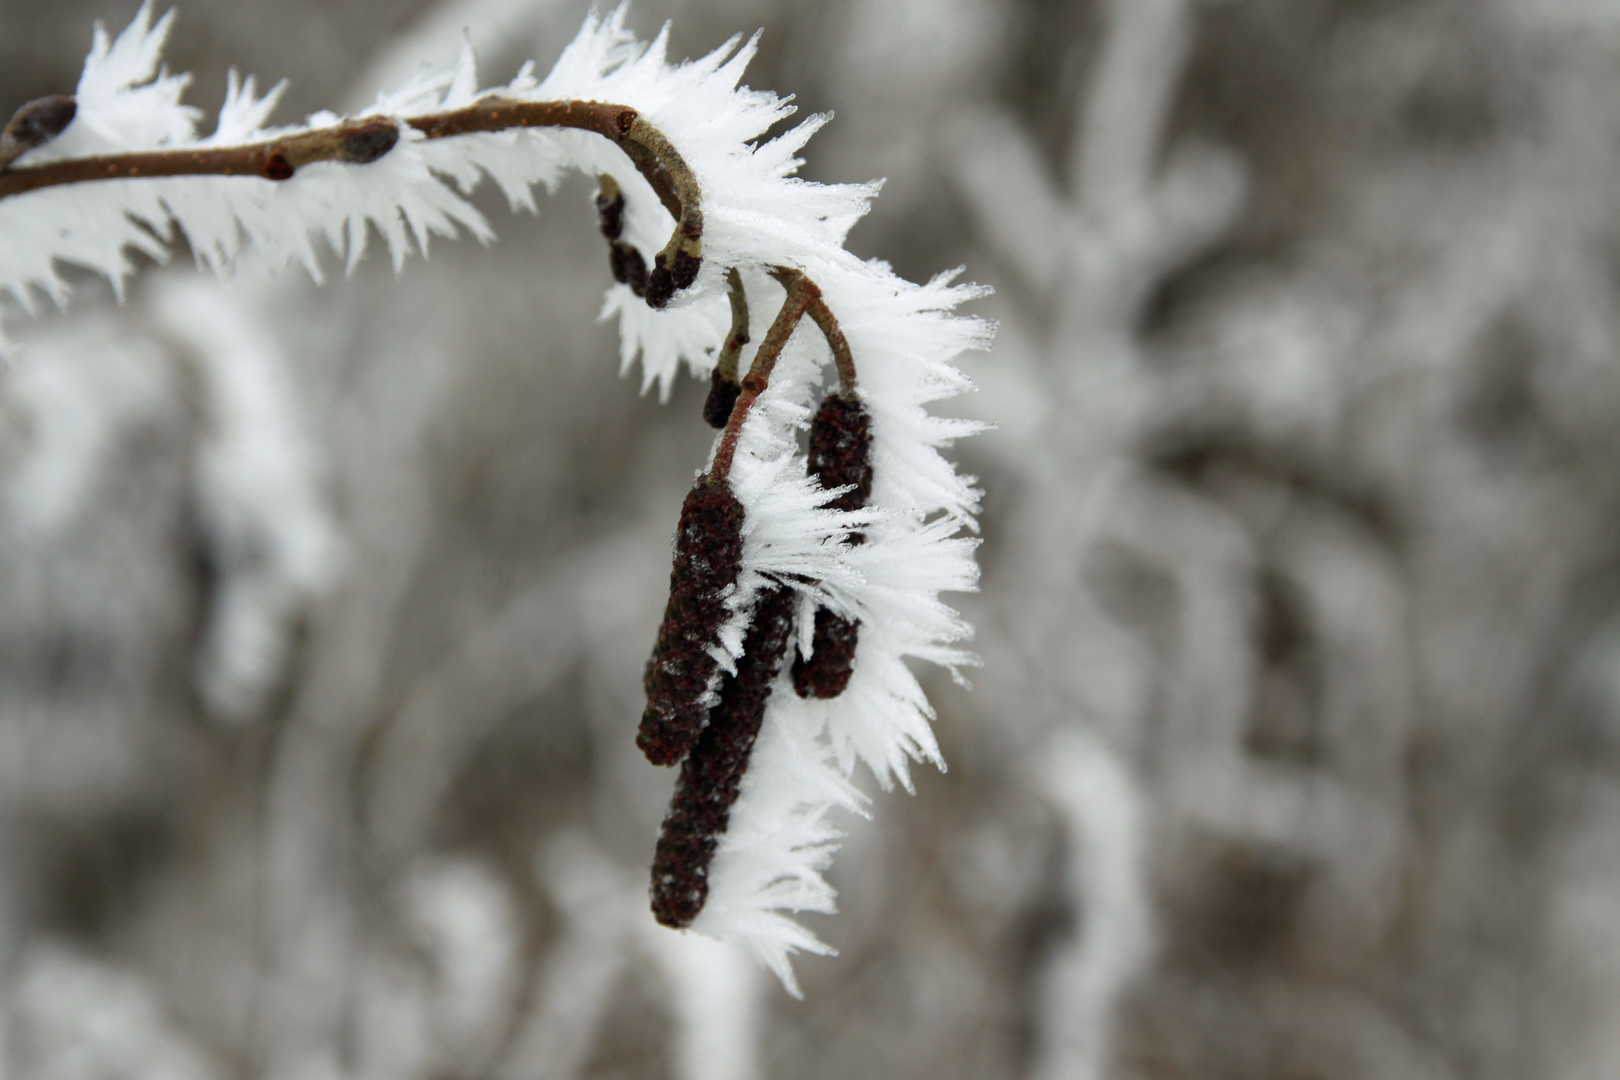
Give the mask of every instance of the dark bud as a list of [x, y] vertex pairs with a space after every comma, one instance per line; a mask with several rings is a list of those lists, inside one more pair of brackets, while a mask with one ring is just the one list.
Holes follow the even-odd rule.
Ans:
[[617, 130], [621, 136], [628, 134], [639, 117], [635, 110], [627, 109], [620, 112], [616, 118]]
[[859, 402], [846, 400], [837, 392], [825, 399], [812, 422], [809, 439], [808, 465], [810, 474], [818, 478], [822, 486], [829, 489], [853, 485], [853, 490], [847, 491], [825, 504], [830, 508], [847, 511], [863, 507], [871, 493], [873, 472], [870, 460], [870, 417]]
[[740, 395], [741, 387], [737, 382], [725, 378], [717, 368], [711, 372], [711, 386], [703, 406], [703, 418], [712, 428], [723, 429], [726, 425], [734, 406]]
[[43, 144], [58, 136], [76, 116], [76, 100], [71, 96], [59, 95], [34, 100], [23, 105], [14, 113], [1, 136], [9, 145], [12, 157]]
[[295, 169], [282, 152], [278, 150], [271, 153], [264, 163], [262, 173], [265, 178], [275, 181], [285, 181], [294, 175]]
[[656, 309], [665, 307], [676, 291], [671, 273], [666, 266], [666, 258], [662, 252], [655, 257], [655, 266], [649, 275], [645, 298], [648, 305]]
[[615, 280], [628, 285], [635, 295], [644, 297], [648, 288], [648, 275], [643, 257], [635, 247], [627, 243], [615, 241], [610, 248], [610, 263]]
[[795, 690], [801, 698], [829, 699], [839, 696], [846, 688], [852, 672], [860, 624], [858, 620], [848, 620], [823, 608], [816, 610], [811, 657], [807, 660], [801, 652], [796, 655], [791, 674]]
[[385, 119], [376, 119], [361, 124], [343, 132], [340, 138], [340, 156], [347, 162], [358, 164], [369, 164], [384, 156], [397, 144], [399, 132], [395, 122]]
[[656, 256], [654, 268], [649, 275], [646, 296], [647, 303], [654, 308], [664, 308], [676, 292], [693, 284], [701, 267], [702, 259], [679, 249], [676, 254], [673, 266], [668, 266], [664, 252]]
[[724, 835], [754, 743], [759, 733], [770, 691], [784, 658], [793, 620], [792, 590], [778, 586], [759, 595], [735, 675], [725, 676], [708, 724], [683, 763], [679, 781], [656, 848], [651, 880], [651, 908], [659, 924], [676, 928], [689, 926], [701, 911], [708, 895], [708, 873], [720, 836]]
[[692, 747], [707, 719], [708, 708], [701, 701], [718, 667], [708, 650], [728, 615], [724, 595], [740, 573], [744, 510], [726, 484], [701, 479], [694, 487], [684, 503], [676, 537], [669, 599], [644, 682], [648, 701], [637, 735], [637, 744], [653, 764], [672, 765]]
[[622, 233], [625, 201], [622, 193], [616, 193], [610, 197], [600, 193], [595, 198], [600, 230], [609, 241], [617, 241]]
[[692, 254], [684, 249], [677, 250], [671, 273], [673, 284], [677, 291], [690, 287], [696, 280], [702, 264], [701, 257]]

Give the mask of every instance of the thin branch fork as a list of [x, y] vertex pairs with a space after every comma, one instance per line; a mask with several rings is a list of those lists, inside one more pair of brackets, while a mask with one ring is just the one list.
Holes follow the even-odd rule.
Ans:
[[768, 388], [770, 376], [783, 349], [810, 304], [812, 291], [820, 292], [809, 280], [797, 271], [784, 270], [779, 277], [786, 284], [787, 292], [784, 302], [763, 339], [747, 375], [741, 382], [741, 393], [731, 412], [709, 473], [710, 482], [722, 482], [728, 478], [743, 423], [757, 398]]
[[[854, 359], [847, 340], [817, 285], [800, 270], [780, 266], [771, 268], [770, 273], [786, 290], [784, 301], [756, 353], [747, 376], [741, 380], [741, 391], [726, 421], [709, 475], [713, 482], [728, 478], [742, 426], [755, 401], [767, 388], [777, 360], [800, 321], [808, 314], [825, 337], [833, 354], [840, 378], [840, 395], [847, 401], [855, 401], [856, 384]], [[733, 281], [734, 313], [740, 308], [746, 314], [746, 300], [740, 300], [742, 292], [740, 278]], [[731, 361], [734, 371], [736, 360], [734, 356]]]

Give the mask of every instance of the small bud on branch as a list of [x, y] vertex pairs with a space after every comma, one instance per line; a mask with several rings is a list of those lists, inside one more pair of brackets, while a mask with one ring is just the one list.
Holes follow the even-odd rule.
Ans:
[[724, 480], [701, 479], [685, 499], [676, 536], [669, 600], [644, 680], [648, 701], [637, 735], [637, 745], [654, 765], [673, 765], [691, 748], [706, 720], [709, 705], [705, 700], [718, 665], [710, 650], [729, 613], [725, 599], [735, 584], [741, 567], [743, 508]]
[[20, 155], [53, 139], [62, 132], [75, 117], [77, 109], [76, 100], [72, 96], [59, 95], [34, 100], [20, 107], [13, 115], [0, 135], [0, 170], [4, 170]]

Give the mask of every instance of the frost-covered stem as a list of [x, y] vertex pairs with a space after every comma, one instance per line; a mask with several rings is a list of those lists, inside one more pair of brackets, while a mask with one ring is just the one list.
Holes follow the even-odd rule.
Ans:
[[731, 329], [717, 359], [716, 369], [722, 379], [734, 383], [739, 379], [738, 364], [741, 348], [750, 341], [749, 326], [749, 312], [746, 295], [739, 272], [734, 268], [727, 270], [728, 295], [732, 316]]
[[462, 109], [412, 118], [407, 122], [430, 138], [504, 130], [515, 127], [569, 127], [592, 131], [609, 139], [625, 151], [678, 223], [674, 235], [657, 257], [647, 285], [648, 303], [661, 308], [672, 293], [691, 284], [700, 264], [703, 223], [699, 185], [694, 174], [667, 138], [634, 110], [622, 105], [588, 101], [530, 102], [490, 95]]
[[[529, 102], [491, 95], [463, 108], [408, 118], [405, 122], [431, 139], [525, 127], [566, 127], [591, 131], [606, 137], [624, 150], [677, 222], [673, 236], [656, 258], [647, 286], [648, 304], [661, 308], [675, 292], [693, 283], [700, 265], [703, 224], [700, 189], [694, 174], [666, 137], [631, 108], [616, 104], [578, 100]], [[368, 117], [265, 141], [232, 147], [146, 151], [63, 160], [0, 172], [0, 198], [58, 185], [100, 180], [195, 175], [250, 175], [277, 181], [290, 179], [300, 166], [319, 161], [343, 161], [360, 165], [376, 160], [395, 146], [399, 132], [394, 120], [384, 117]]]
[[782, 306], [767, 332], [741, 385], [741, 393], [729, 417], [709, 473], [710, 481], [718, 483], [727, 479], [734, 458], [741, 429], [754, 402], [769, 387], [769, 380], [777, 360], [794, 330], [814, 299], [820, 299], [819, 289], [806, 277], [796, 270], [780, 269], [773, 273], [785, 285], [787, 292]]
[[58, 185], [99, 180], [197, 175], [256, 176], [273, 180], [289, 180], [300, 166], [318, 161], [340, 161], [365, 165], [383, 156], [397, 143], [399, 132], [394, 121], [385, 117], [369, 117], [262, 142], [230, 147], [138, 152], [67, 159], [31, 167], [8, 169], [0, 173], [0, 198]]
[[748, 303], [739, 271], [734, 267], [727, 270], [728, 298], [732, 316], [732, 325], [717, 357], [715, 366], [711, 374], [711, 386], [703, 408], [704, 420], [714, 428], [725, 429], [740, 393], [738, 366], [741, 348], [750, 341]]
[[836, 319], [818, 290], [811, 300], [806, 312], [822, 332], [832, 352], [840, 381], [840, 394], [848, 401], [855, 401], [856, 373], [853, 356], [847, 341]]
[[810, 290], [810, 298], [806, 312], [816, 324], [825, 338], [832, 353], [840, 381], [840, 395], [849, 401], [855, 401], [856, 371], [853, 356], [847, 340], [831, 310], [826, 303], [819, 289], [799, 272], [786, 268], [778, 267], [771, 271], [773, 276], [786, 287], [795, 279], [804, 280]]

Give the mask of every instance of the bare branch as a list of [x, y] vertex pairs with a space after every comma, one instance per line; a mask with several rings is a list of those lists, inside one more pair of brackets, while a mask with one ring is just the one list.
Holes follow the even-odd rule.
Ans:
[[[646, 178], [677, 223], [670, 241], [656, 257], [645, 286], [646, 301], [656, 309], [665, 306], [674, 293], [693, 284], [701, 266], [703, 225], [700, 188], [692, 171], [664, 135], [628, 106], [588, 101], [530, 102], [490, 96], [464, 108], [409, 118], [405, 122], [431, 139], [525, 127], [569, 127], [596, 132], [617, 144]], [[374, 116], [271, 140], [231, 147], [147, 151], [64, 160], [0, 172], [0, 199], [55, 185], [103, 180], [191, 175], [255, 176], [276, 181], [289, 180], [301, 166], [321, 160], [365, 164], [378, 159], [396, 144], [399, 132], [394, 120]], [[0, 166], [9, 160], [3, 153], [14, 141], [14, 126], [25, 134], [34, 129], [18, 118], [52, 119], [62, 111], [51, 103], [72, 99], [43, 99], [20, 109], [0, 142]], [[13, 158], [43, 139], [12, 152]]]
[[0, 199], [52, 186], [99, 180], [192, 175], [257, 176], [276, 181], [290, 179], [302, 165], [329, 160], [365, 165], [382, 157], [398, 142], [398, 127], [387, 117], [370, 117], [267, 141], [231, 147], [139, 152], [70, 159], [0, 172]]

